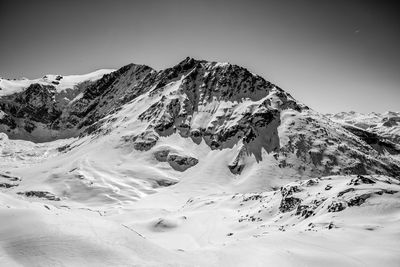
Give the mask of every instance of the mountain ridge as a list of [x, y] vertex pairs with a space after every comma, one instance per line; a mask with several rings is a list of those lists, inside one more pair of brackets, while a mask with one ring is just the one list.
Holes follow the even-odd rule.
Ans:
[[[203, 142], [212, 150], [230, 149], [234, 151], [228, 167], [232, 173], [240, 175], [245, 168], [249, 157], [254, 157], [258, 165], [266, 155], [273, 155], [279, 169], [294, 169], [298, 174], [310, 176], [340, 174], [365, 174], [378, 172], [399, 177], [400, 169], [396, 163], [397, 159], [385, 155], [384, 151], [388, 150], [396, 155], [400, 153], [398, 149], [387, 146], [375, 146], [366, 142], [354, 131], [345, 127], [337, 128], [333, 122], [297, 101], [281, 88], [239, 66], [227, 63], [209, 62], [188, 57], [173, 67], [157, 71], [145, 65], [129, 64], [94, 81], [84, 84], [79, 92], [80, 96], [67, 103], [62, 103], [56, 100], [57, 91], [53, 87], [33, 84], [22, 92], [0, 98], [0, 109], [5, 114], [0, 120], [0, 131], [7, 133], [12, 138], [30, 137], [36, 140], [48, 141], [63, 138], [106, 135], [113, 131], [132, 125], [135, 129], [118, 137], [120, 145], [132, 146], [135, 150], [144, 151], [151, 150], [161, 138], [176, 134], [189, 139], [196, 144]], [[126, 109], [131, 109], [128, 116], [123, 114]]]

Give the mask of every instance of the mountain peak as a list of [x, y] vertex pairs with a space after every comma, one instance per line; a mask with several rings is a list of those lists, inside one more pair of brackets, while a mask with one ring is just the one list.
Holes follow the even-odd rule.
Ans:
[[[303, 168], [311, 163], [320, 166], [316, 169], [311, 167], [300, 172], [325, 174], [346, 173], [361, 169], [365, 173], [372, 172], [371, 168], [382, 168], [381, 172], [398, 172], [397, 168], [386, 165], [366, 164], [371, 156], [382, 153], [382, 147], [368, 148], [352, 138], [346, 130], [335, 130], [328, 119], [311, 110], [275, 85], [237, 65], [199, 60], [188, 57], [176, 65], [161, 71], [157, 71], [145, 65], [129, 64], [94, 81], [83, 84], [79, 91], [73, 91], [74, 95], [68, 96], [56, 90], [44, 95], [35, 92], [34, 99], [25, 92], [8, 97], [0, 98], [0, 107], [6, 114], [7, 120], [2, 127], [13, 138], [27, 138], [28, 140], [45, 141], [68, 137], [103, 135], [115, 128], [125, 129], [126, 125], [136, 125], [134, 130], [120, 137], [122, 143], [133, 146], [136, 150], [145, 151], [152, 150], [162, 138], [177, 135], [191, 140], [196, 144], [203, 143], [212, 150], [235, 149], [228, 169], [233, 173], [240, 174], [246, 168], [249, 155], [259, 162], [273, 154], [281, 167]], [[350, 160], [350, 149], [358, 151], [367, 158], [361, 163]], [[338, 164], [338, 158], [345, 158], [342, 168], [336, 169], [322, 163], [324, 156], [332, 164]], [[40, 106], [40, 117], [29, 109], [37, 104], [38, 99], [45, 99]], [[338, 150], [337, 139], [351, 148]], [[62, 83], [67, 76], [52, 77]], [[314, 142], [322, 145], [317, 149], [313, 146]], [[397, 123], [392, 120], [384, 125]], [[295, 151], [296, 158], [292, 158]]]

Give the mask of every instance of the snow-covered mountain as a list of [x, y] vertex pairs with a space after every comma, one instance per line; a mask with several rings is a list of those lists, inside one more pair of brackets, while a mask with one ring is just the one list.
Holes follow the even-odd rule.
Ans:
[[358, 113], [353, 111], [351, 112], [342, 112], [335, 114], [327, 114], [327, 116], [333, 120], [342, 124], [346, 124], [354, 126], [376, 134], [388, 139], [398, 144], [400, 143], [400, 112], [395, 112], [391, 111], [383, 113], [382, 114], [373, 112], [373, 113], [366, 114]]
[[88, 74], [63, 76], [59, 75], [45, 75], [43, 78], [31, 80], [26, 79], [14, 80], [0, 79], [0, 131], [6, 131], [11, 138], [27, 139], [34, 141], [46, 141], [70, 135], [63, 133], [59, 135], [61, 131], [53, 130], [57, 127], [53, 123], [61, 114], [63, 109], [81, 97], [87, 88], [105, 75], [114, 71], [111, 69], [101, 69]]
[[[396, 140], [357, 125], [345, 125], [302, 104], [281, 88], [237, 65], [187, 58], [174, 66], [159, 72], [145, 65], [131, 64], [99, 77], [81, 80], [72, 87], [75, 97], [61, 100], [62, 89], [50, 84], [32, 83], [0, 96], [0, 155], [1, 219], [15, 222], [12, 226], [0, 228], [0, 240], [9, 240], [0, 244], [4, 257], [0, 257], [0, 265], [27, 264], [36, 259], [40, 266], [51, 266], [57, 263], [74, 266], [180, 265], [189, 266], [289, 266], [325, 264], [351, 266], [395, 266], [399, 260], [400, 180], [399, 144]], [[25, 229], [24, 225], [36, 225], [39, 231]]]
[[81, 75], [69, 75], [65, 76], [61, 75], [49, 74], [37, 79], [29, 79], [25, 78], [19, 79], [10, 79], [0, 78], [0, 96], [3, 96], [17, 93], [26, 90], [30, 85], [35, 84], [46, 85], [53, 86], [57, 92], [60, 92], [69, 89], [75, 89], [76, 86], [84, 82], [91, 81], [95, 81], [99, 79], [104, 75], [109, 73], [115, 71], [114, 69], [100, 69], [93, 72]]

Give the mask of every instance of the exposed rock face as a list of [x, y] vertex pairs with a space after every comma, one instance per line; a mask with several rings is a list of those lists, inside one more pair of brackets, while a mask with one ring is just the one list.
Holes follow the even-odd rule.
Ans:
[[287, 185], [289, 186], [281, 187], [280, 191], [283, 198], [284, 197], [291, 196], [295, 193], [303, 191], [299, 185]]
[[0, 130], [6, 132], [12, 138], [17, 138], [26, 139], [38, 142], [47, 141], [60, 137], [67, 137], [74, 134], [71, 132], [64, 136], [58, 133], [66, 131], [68, 127], [62, 127], [57, 123], [64, 111], [75, 97], [89, 86], [91, 83], [89, 81], [77, 86], [74, 90], [68, 89], [58, 93], [53, 85], [32, 84], [24, 91], [17, 93], [0, 97], [0, 109], [4, 114], [0, 119]]
[[[173, 68], [165, 70], [162, 75], [161, 82], [150, 93], [155, 94], [161, 91], [160, 85], [169, 84], [181, 78], [179, 86], [176, 90], [170, 93], [170, 97], [164, 96], [140, 115], [139, 119], [150, 123], [148, 129], [154, 131], [161, 136], [167, 136], [176, 132], [185, 137], [191, 137], [194, 142], [198, 143], [203, 140], [212, 149], [218, 149], [231, 148], [241, 140], [250, 153], [261, 159], [261, 147], [270, 152], [279, 147], [279, 141], [277, 130], [280, 119], [280, 113], [277, 107], [272, 107], [270, 99], [260, 100], [271, 94], [271, 98], [280, 97], [283, 107], [291, 107], [301, 111], [302, 106], [298, 104], [289, 96], [280, 89], [258, 76], [252, 74], [245, 69], [234, 65], [222, 65], [201, 61], [197, 61], [188, 58]], [[242, 107], [240, 103], [247, 100], [256, 103], [248, 105], [247, 111], [237, 116], [238, 109]], [[205, 118], [205, 112], [215, 112], [217, 116]], [[221, 108], [222, 103], [225, 107]]]
[[[4, 188], [7, 189], [11, 188], [16, 187], [18, 186], [20, 181], [21, 181], [21, 178], [15, 176], [11, 176], [6, 174], [0, 173], [0, 188]], [[2, 140], [0, 137], [0, 141]]]
[[302, 205], [298, 205], [295, 215], [297, 215], [301, 217], [307, 218], [311, 216], [315, 215], [315, 210], [327, 199], [322, 198], [320, 199], [315, 199], [308, 204]]
[[349, 184], [349, 185], [353, 185], [368, 184], [372, 184], [377, 183], [372, 179], [361, 175], [357, 175], [357, 178], [351, 179], [351, 180]]
[[18, 184], [6, 183], [0, 183], [0, 188], [10, 188], [18, 186]]
[[167, 160], [167, 158], [170, 152], [170, 150], [166, 149], [164, 150], [156, 151], [154, 154], [155, 158], [159, 161], [162, 162], [166, 162]]
[[248, 153], [248, 152], [245, 146], [243, 146], [239, 151], [235, 158], [233, 160], [228, 166], [228, 167], [233, 174], [241, 174], [241, 173], [245, 166], [245, 159]]
[[301, 202], [301, 199], [288, 196], [290, 197], [284, 197], [281, 202], [279, 209], [282, 212], [289, 212], [293, 210], [298, 207], [298, 206]]
[[167, 161], [173, 169], [180, 171], [184, 171], [191, 167], [195, 166], [198, 162], [199, 161], [195, 158], [188, 156], [184, 156], [172, 153], [169, 153], [167, 157]]
[[333, 201], [328, 207], [328, 212], [339, 212], [343, 210], [347, 207], [347, 203], [344, 201]]
[[149, 67], [142, 65], [137, 65], [131, 64], [121, 68], [114, 72], [105, 75], [99, 80], [87, 87], [82, 97], [75, 101], [64, 110], [62, 116], [55, 122], [60, 128], [71, 127], [76, 128], [78, 132], [82, 133], [89, 126], [96, 123], [107, 115], [117, 111], [124, 104], [134, 99], [148, 90], [154, 80], [155, 71]]
[[37, 84], [33, 84], [20, 94], [14, 95], [10, 97], [3, 97], [2, 100], [1, 107], [3, 111], [8, 112], [12, 115], [18, 118], [25, 118], [40, 122], [47, 123], [52, 121], [57, 118], [61, 114], [60, 110], [56, 106], [54, 101], [53, 101], [55, 93], [55, 88], [51, 86], [46, 86]]
[[60, 201], [60, 198], [49, 192], [45, 191], [28, 191], [24, 192], [18, 192], [17, 194], [26, 196], [27, 197], [33, 197], [42, 198], [53, 201]]
[[[282, 197], [281, 204], [280, 202], [279, 210], [284, 213], [289, 212], [297, 208], [298, 210], [300, 204], [302, 200], [300, 198], [294, 197], [292, 196], [296, 193], [301, 191], [300, 187], [296, 185], [289, 185], [285, 187], [283, 187], [280, 189]], [[296, 212], [299, 213], [300, 211]]]
[[155, 145], [159, 138], [157, 134], [153, 132], [149, 131], [147, 131], [137, 136], [136, 135], [128, 136], [123, 136], [121, 140], [125, 143], [131, 143], [136, 150], [142, 151], [146, 151], [150, 149]]
[[0, 120], [4, 126], [8, 126], [12, 130], [18, 128], [30, 134], [38, 126], [36, 124], [49, 125], [61, 115], [61, 110], [57, 105], [54, 99], [55, 93], [55, 88], [52, 86], [48, 86], [37, 84], [33, 84], [24, 91], [20, 93], [8, 96], [4, 96], [0, 98], [0, 109], [7, 115]]
[[6, 179], [10, 181], [16, 182], [17, 181], [21, 181], [21, 178], [15, 176], [11, 176], [6, 174], [0, 173], [0, 179]]
[[155, 152], [154, 151], [154, 156], [158, 161], [163, 162], [168, 162], [169, 164], [174, 170], [183, 172], [192, 167], [196, 165], [199, 161], [195, 158], [184, 154], [175, 150], [172, 150], [168, 148], [163, 148]]

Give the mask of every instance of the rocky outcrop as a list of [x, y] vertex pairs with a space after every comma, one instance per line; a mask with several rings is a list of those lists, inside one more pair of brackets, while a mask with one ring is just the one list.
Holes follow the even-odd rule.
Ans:
[[0, 97], [0, 109], [4, 114], [0, 120], [0, 129], [7, 132], [12, 137], [17, 136], [26, 136], [31, 134], [37, 127], [46, 127], [51, 128], [51, 124], [63, 113], [54, 98], [56, 93], [54, 86], [49, 86], [37, 84], [32, 84], [23, 92], [11, 95]]
[[334, 201], [328, 206], [327, 211], [330, 212], [339, 212], [343, 210], [347, 207], [347, 202], [340, 200], [342, 201]]
[[10, 181], [17, 182], [17, 181], [21, 181], [21, 178], [20, 177], [8, 175], [9, 174], [0, 173], [0, 179], [6, 179]]
[[283, 198], [279, 207], [279, 210], [284, 213], [287, 212], [289, 212], [297, 208], [301, 202], [301, 199], [290, 196], [287, 196]]
[[130, 144], [132, 145], [134, 149], [141, 151], [146, 151], [150, 149], [155, 145], [159, 138], [158, 135], [151, 131], [146, 131], [148, 132], [144, 132], [139, 135], [135, 135], [123, 136], [121, 139], [124, 145], [125, 144]]
[[167, 161], [173, 169], [174, 169], [178, 171], [184, 171], [194, 166], [199, 162], [198, 159], [189, 156], [181, 155], [173, 153], [169, 153], [167, 157]]
[[228, 166], [229, 170], [234, 174], [239, 174], [239, 176], [245, 167], [245, 159], [248, 153], [248, 152], [245, 146], [242, 146], [239, 150], [239, 151], [233, 160]]
[[199, 161], [195, 158], [184, 154], [177, 151], [173, 149], [166, 148], [162, 148], [154, 152], [154, 156], [158, 161], [163, 162], [168, 162], [168, 163], [174, 170], [183, 172], [192, 167], [196, 165]]
[[27, 191], [25, 192], [18, 192], [17, 194], [26, 196], [27, 197], [34, 197], [41, 198], [53, 201], [60, 201], [61, 199], [53, 194], [49, 192], [45, 191]]
[[103, 77], [86, 88], [83, 93], [82, 97], [75, 101], [64, 110], [62, 116], [54, 123], [62, 127], [75, 127], [81, 134], [86, 128], [95, 123], [109, 114], [119, 110], [123, 104], [127, 103], [148, 90], [153, 81], [155, 71], [149, 67], [142, 65], [129, 64], [112, 73], [104, 75]]
[[289, 186], [281, 187], [280, 191], [282, 196], [282, 199], [280, 203], [279, 210], [284, 213], [289, 212], [297, 208], [297, 210], [299, 206], [302, 201], [300, 198], [292, 196], [296, 193], [301, 191], [300, 187], [296, 185], [287, 185]]
[[154, 152], [154, 155], [157, 160], [161, 162], [166, 162], [169, 154], [170, 152], [170, 150], [168, 149], [164, 149], [162, 150], [161, 150]]
[[[19, 186], [19, 182], [21, 181], [21, 178], [15, 176], [7, 175], [9, 174], [0, 173], [0, 188], [8, 189], [13, 188]], [[1, 137], [0, 140], [1, 142]]]
[[376, 182], [372, 179], [371, 178], [360, 175], [357, 175], [357, 177], [350, 180], [349, 185], [353, 185], [370, 184], [375, 184]]

